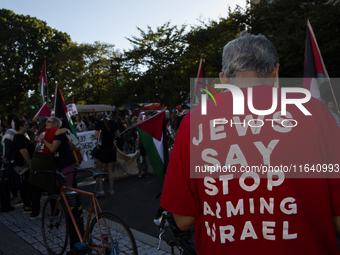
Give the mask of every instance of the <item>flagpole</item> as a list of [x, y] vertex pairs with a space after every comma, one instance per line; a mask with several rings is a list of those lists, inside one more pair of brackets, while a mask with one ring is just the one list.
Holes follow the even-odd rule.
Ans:
[[46, 57], [45, 56], [44, 63], [45, 67], [46, 79], [46, 100], [48, 108], [49, 108], [48, 94], [48, 90], [47, 75], [46, 61]]
[[335, 96], [334, 89], [333, 91], [332, 85], [330, 81], [331, 80], [328, 80], [331, 90], [334, 100], [337, 110], [339, 116], [340, 114], [339, 108], [336, 97]]
[[125, 132], [141, 123], [146, 121], [163, 112], [164, 111], [166, 111], [167, 107], [166, 107], [160, 112], [159, 112], [156, 114], [147, 119], [143, 120], [142, 122], [136, 123], [128, 128], [121, 132], [119, 133], [121, 134], [125, 133]]
[[[193, 91], [190, 93], [192, 93], [191, 98], [191, 102], [195, 104], [198, 101], [197, 98], [196, 92], [197, 88], [197, 84], [200, 72], [201, 72], [201, 69], [204, 61], [203, 54], [201, 54], [200, 59], [198, 71], [195, 81], [195, 83]], [[203, 72], [202, 75], [203, 76]], [[201, 78], [203, 79], [203, 77]]]

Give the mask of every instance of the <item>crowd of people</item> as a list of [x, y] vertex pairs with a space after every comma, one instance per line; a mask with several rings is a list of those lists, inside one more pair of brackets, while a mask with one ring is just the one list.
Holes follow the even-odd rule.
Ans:
[[[31, 213], [30, 219], [33, 220], [40, 217], [40, 200], [43, 192], [49, 194], [58, 193], [58, 186], [61, 182], [57, 182], [52, 175], [46, 174], [35, 174], [35, 172], [44, 170], [59, 171], [64, 173], [75, 168], [76, 162], [72, 150], [69, 145], [69, 137], [65, 134], [71, 132], [64, 128], [63, 122], [59, 118], [53, 117], [43, 118], [40, 122], [36, 119], [30, 119], [26, 114], [20, 118], [14, 114], [9, 114], [6, 118], [6, 122], [1, 119], [1, 124], [0, 137], [2, 135], [0, 153], [0, 164], [8, 162], [13, 162], [13, 171], [11, 171], [10, 186], [11, 196], [13, 202], [23, 202], [23, 213]], [[116, 148], [126, 153], [126, 147], [130, 146], [133, 150], [138, 152], [137, 161], [140, 172], [138, 176], [142, 178], [148, 177], [148, 167], [145, 150], [135, 127], [129, 128], [152, 115], [151, 113], [146, 115], [142, 114], [132, 114], [125, 110], [116, 112], [108, 115], [103, 114], [84, 116], [77, 115], [73, 117], [76, 133], [95, 130], [95, 137], [98, 141], [97, 149], [95, 154], [97, 171], [105, 171], [109, 173], [108, 181], [109, 185], [108, 195], [114, 195], [113, 185], [114, 177], [114, 163], [116, 160]], [[76, 180], [73, 173], [67, 175], [66, 186], [72, 187], [76, 187]], [[103, 189], [102, 179], [98, 178], [98, 186], [97, 197], [105, 197], [106, 195]], [[119, 134], [125, 132], [125, 136]]]
[[[20, 118], [14, 114], [7, 115], [7, 123], [2, 122], [2, 138], [1, 143], [2, 147], [1, 154], [2, 164], [10, 163], [10, 189], [12, 196], [12, 201], [17, 202], [21, 201], [23, 204], [23, 213], [31, 213], [30, 219], [34, 220], [40, 217], [40, 200], [42, 192], [46, 192], [50, 194], [58, 192], [56, 182], [53, 176], [48, 174], [39, 174], [36, 172], [49, 170], [56, 171], [58, 167], [61, 172], [67, 169], [73, 169], [75, 164], [75, 160], [68, 144], [68, 140], [65, 134], [68, 130], [61, 127], [62, 123], [60, 119], [53, 117], [44, 118], [39, 122], [36, 120], [30, 120], [27, 115]], [[72, 177], [67, 177], [70, 179], [68, 185], [72, 186]], [[68, 146], [60, 146], [62, 143]]]

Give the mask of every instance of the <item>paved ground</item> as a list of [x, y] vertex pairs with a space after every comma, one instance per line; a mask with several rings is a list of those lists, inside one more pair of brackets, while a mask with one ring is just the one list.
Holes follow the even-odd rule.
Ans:
[[[121, 179], [115, 182], [115, 195], [110, 197], [108, 196], [98, 200], [103, 211], [111, 211], [120, 216], [124, 221], [132, 230], [136, 240], [139, 254], [151, 255], [158, 254], [170, 254], [170, 248], [163, 242], [160, 252], [157, 250], [158, 240], [158, 234], [152, 220], [157, 209], [160, 199], [159, 195], [162, 188], [156, 178], [152, 173], [148, 178], [139, 178], [135, 176]], [[32, 255], [39, 254], [48, 254], [44, 246], [41, 234], [41, 220], [29, 221], [29, 214], [22, 214], [22, 204], [12, 204], [15, 208], [13, 212], [0, 213], [0, 255], [4, 254], [8, 255], [15, 254], [28, 254]], [[91, 177], [86, 173], [82, 173], [78, 179], [79, 185], [82, 190], [94, 191], [94, 183]], [[84, 197], [84, 210], [88, 209], [89, 200]], [[104, 187], [108, 189], [108, 183], [104, 183]], [[177, 250], [174, 254], [178, 254]]]

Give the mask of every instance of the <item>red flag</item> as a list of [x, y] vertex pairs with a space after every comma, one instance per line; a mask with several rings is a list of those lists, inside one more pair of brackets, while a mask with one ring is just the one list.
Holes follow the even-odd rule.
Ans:
[[51, 114], [46, 102], [45, 102], [39, 110], [34, 117], [34, 118], [38, 118], [38, 119], [40, 122], [42, 118], [47, 117], [51, 117]]
[[74, 104], [74, 98], [73, 96], [70, 104]]
[[320, 86], [326, 79], [329, 80], [329, 76], [324, 64], [314, 33], [311, 25], [308, 20], [307, 29], [305, 49], [304, 73], [304, 78], [303, 87], [310, 90], [312, 96], [318, 99], [322, 98], [320, 97]]

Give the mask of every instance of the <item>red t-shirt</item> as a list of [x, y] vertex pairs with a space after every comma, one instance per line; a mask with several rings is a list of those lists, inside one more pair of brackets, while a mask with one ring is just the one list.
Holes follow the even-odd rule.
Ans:
[[[35, 151], [43, 153], [50, 155], [54, 155], [53, 154], [44, 144], [39, 138], [36, 142], [36, 147]], [[42, 132], [45, 132], [45, 140], [50, 143], [54, 142], [53, 141], [53, 139], [58, 129], [46, 129]]]
[[[340, 215], [340, 172], [339, 168], [340, 144], [340, 131], [328, 109], [317, 100], [313, 98], [304, 105], [313, 116], [306, 116], [294, 105], [287, 105], [287, 117], [280, 117], [281, 99], [278, 100], [278, 106], [274, 113], [263, 117], [252, 114], [246, 106], [247, 100], [247, 89], [242, 89], [245, 99], [245, 115], [232, 116], [233, 100], [230, 92], [219, 93], [223, 104], [217, 108], [212, 100], [207, 101], [207, 115], [201, 115], [201, 106], [194, 108], [183, 120], [177, 134], [167, 171], [160, 205], [170, 212], [180, 215], [195, 217], [195, 239], [198, 254], [339, 254], [332, 218]], [[272, 87], [261, 85], [253, 88], [254, 108], [264, 110], [269, 109], [272, 104]], [[214, 168], [217, 172], [204, 172], [204, 165], [230, 166], [223, 169]], [[334, 170], [331, 174], [317, 173], [325, 163]], [[225, 118], [229, 123], [212, 126], [213, 120]], [[263, 170], [270, 167], [281, 167], [280, 171], [269, 173]], [[263, 119], [262, 127], [250, 127], [262, 122], [257, 119]], [[245, 172], [246, 168], [254, 166], [253, 172]], [[235, 125], [235, 121], [243, 123], [244, 118], [248, 124]], [[256, 172], [261, 166], [263, 171]], [[302, 97], [297, 95], [289, 95], [293, 97]], [[277, 96], [281, 96], [280, 88]], [[316, 170], [312, 170], [313, 164]]]

